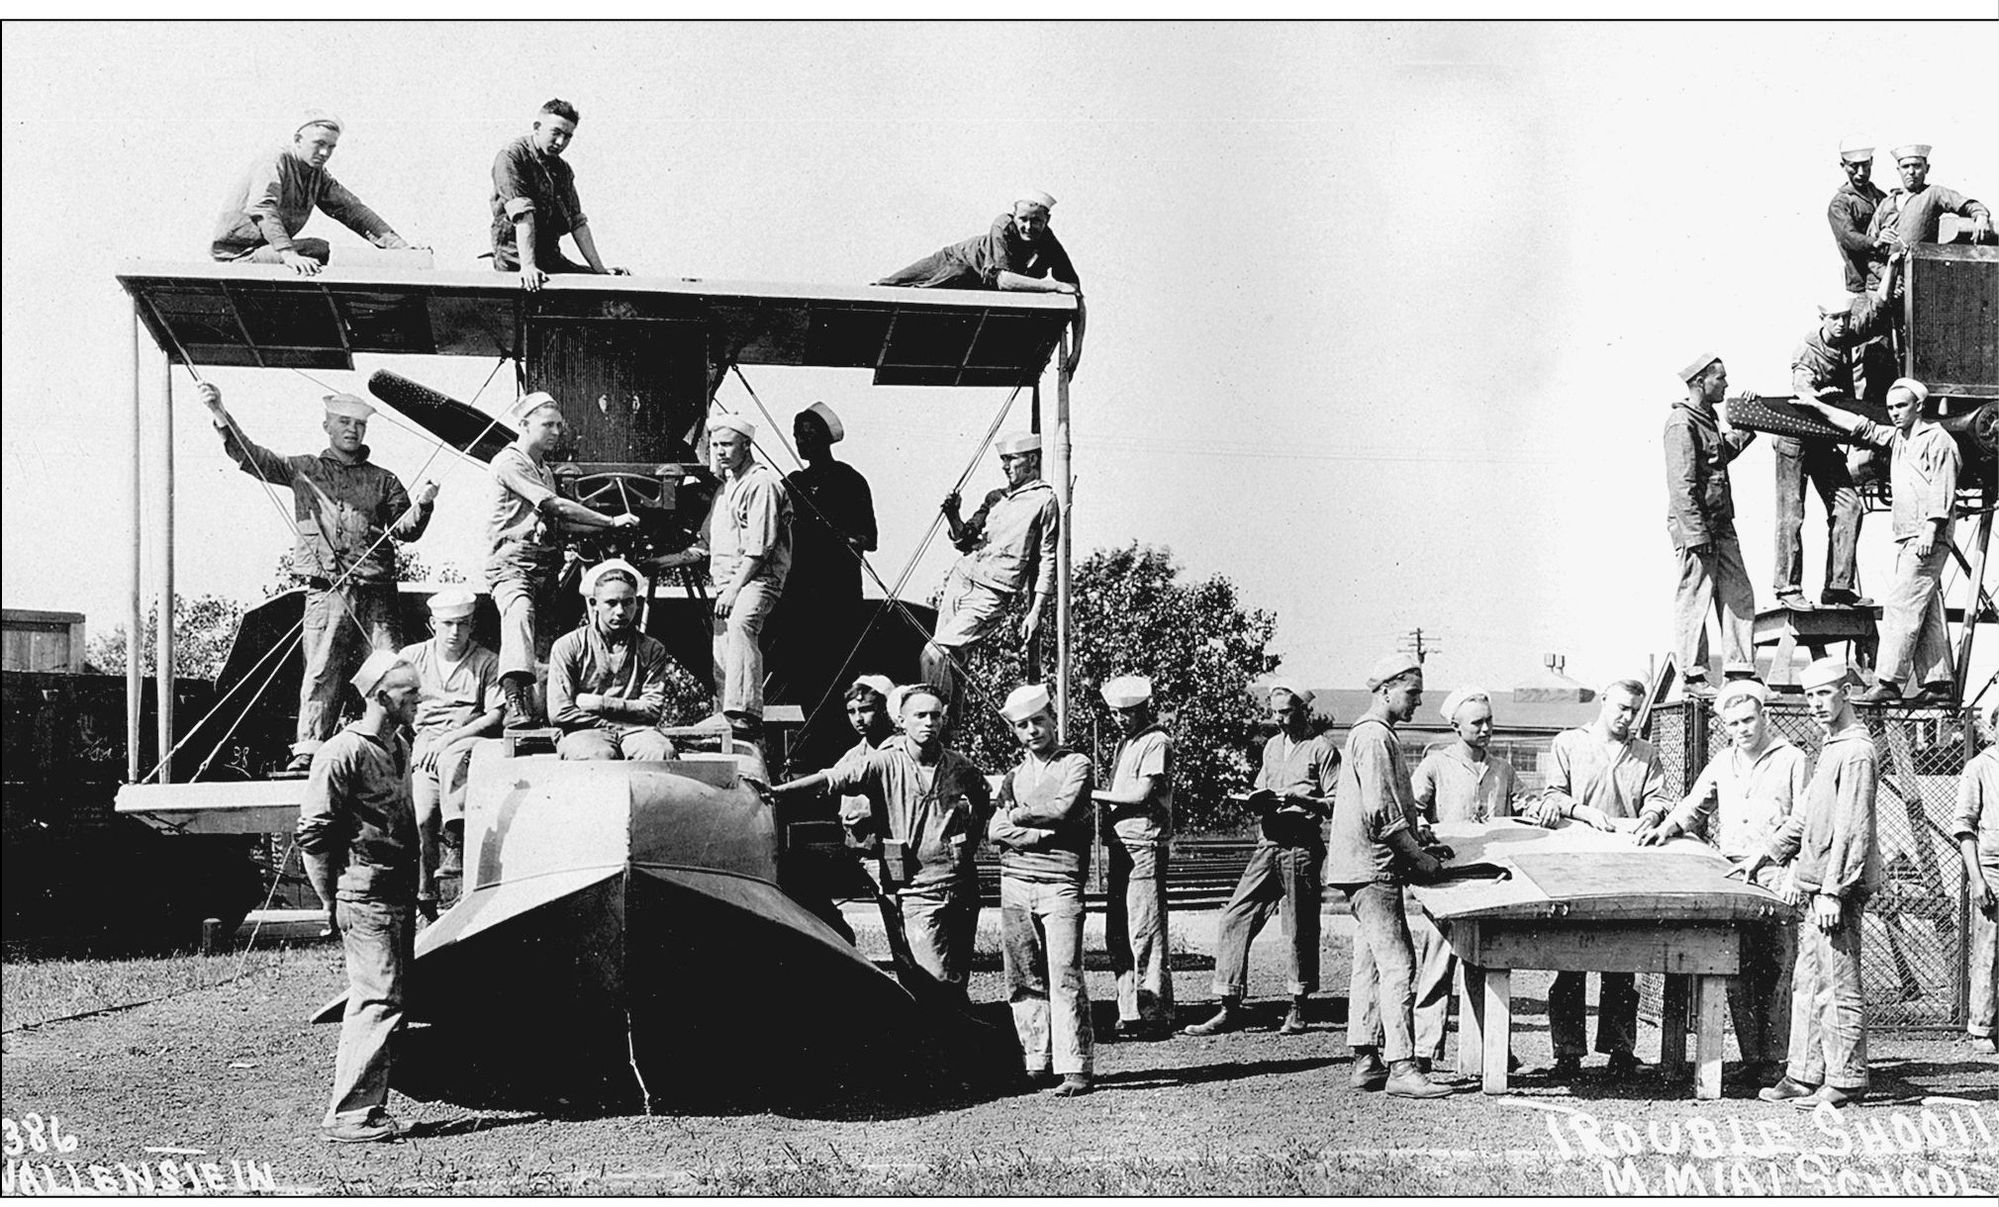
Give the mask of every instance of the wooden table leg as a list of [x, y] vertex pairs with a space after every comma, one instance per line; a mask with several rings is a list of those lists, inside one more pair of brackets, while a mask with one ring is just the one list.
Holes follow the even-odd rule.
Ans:
[[1675, 1076], [1684, 1070], [1686, 1063], [1686, 1034], [1688, 1026], [1691, 976], [1668, 973], [1664, 979], [1660, 1025], [1661, 1039], [1661, 1065], [1669, 1076]]
[[1481, 1046], [1483, 1061], [1482, 1089], [1486, 1093], [1504, 1093], [1507, 1088], [1508, 1070], [1507, 1059], [1510, 1048], [1510, 970], [1503, 968], [1486, 968], [1483, 979], [1484, 1016], [1482, 1020], [1483, 1042]]
[[1697, 1025], [1696, 1042], [1696, 1074], [1695, 1095], [1696, 1099], [1720, 1099], [1722, 1090], [1722, 1070], [1724, 1045], [1723, 1022], [1728, 977], [1720, 975], [1700, 975], [1695, 988]]
[[1458, 1024], [1458, 1049], [1457, 1072], [1464, 1077], [1480, 1076], [1483, 1068], [1484, 1007], [1485, 970], [1460, 959], [1457, 964], [1456, 991], [1459, 1003]]

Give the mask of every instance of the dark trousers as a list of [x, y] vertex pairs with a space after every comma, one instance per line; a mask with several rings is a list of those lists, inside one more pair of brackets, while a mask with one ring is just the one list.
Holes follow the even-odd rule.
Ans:
[[1280, 845], [1266, 840], [1258, 844], [1219, 920], [1216, 958], [1212, 986], [1218, 997], [1246, 997], [1250, 948], [1256, 934], [1274, 913], [1280, 916], [1287, 941], [1288, 971], [1287, 991], [1294, 996], [1315, 992], [1319, 986], [1321, 874], [1325, 855], [1324, 845]]

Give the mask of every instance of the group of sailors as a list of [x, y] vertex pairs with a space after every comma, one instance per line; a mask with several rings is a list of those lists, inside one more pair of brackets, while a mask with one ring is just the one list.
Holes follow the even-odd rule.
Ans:
[[[1892, 500], [1891, 535], [1896, 547], [1894, 576], [1885, 594], [1875, 681], [1855, 698], [1865, 704], [1947, 705], [1957, 699], [1940, 579], [1951, 556], [1955, 494], [1963, 464], [1957, 441], [1937, 423], [1937, 401], [1923, 382], [1898, 374], [1899, 300], [1911, 247], [1938, 241], [1944, 214], [1967, 218], [1973, 240], [1989, 239], [1993, 220], [1986, 204], [1928, 180], [1932, 146], [1914, 143], [1892, 149], [1902, 186], [1886, 194], [1870, 182], [1875, 148], [1847, 142], [1838, 151], [1846, 180], [1827, 209], [1841, 261], [1845, 289], [1819, 307], [1819, 323], [1792, 355], [1793, 382], [1799, 409], [1844, 432], [1859, 449], [1850, 457], [1833, 438], [1774, 437], [1776, 516], [1773, 585], [1777, 605], [1798, 612], [1814, 607], [1803, 591], [1802, 523], [1807, 480], [1825, 505], [1829, 536], [1820, 607], [1863, 608], [1874, 605], [1858, 588], [1857, 551], [1863, 511], [1859, 485], [1879, 475], [1873, 449], [1886, 451]], [[1754, 431], [1728, 424], [1726, 367], [1718, 355], [1705, 351], [1678, 371], [1686, 396], [1669, 413], [1664, 434], [1669, 529], [1680, 567], [1673, 610], [1675, 659], [1688, 695], [1711, 696], [1707, 617], [1718, 617], [1725, 675], [1753, 675], [1754, 594], [1736, 533], [1728, 464], [1754, 440]], [[1728, 403], [1755, 404], [1757, 395], [1741, 392]]]

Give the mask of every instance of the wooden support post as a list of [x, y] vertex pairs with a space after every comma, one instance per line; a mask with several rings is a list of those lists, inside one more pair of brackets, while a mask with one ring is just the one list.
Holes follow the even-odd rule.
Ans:
[[1457, 1073], [1467, 1078], [1481, 1075], [1483, 1070], [1484, 1030], [1484, 969], [1463, 960], [1458, 960], [1455, 990], [1459, 1000], [1459, 1017]]
[[1060, 526], [1056, 572], [1056, 632], [1057, 638], [1056, 699], [1058, 730], [1065, 741], [1070, 721], [1072, 542], [1072, 493], [1074, 477], [1071, 458], [1069, 353], [1071, 333], [1065, 329], [1057, 349], [1058, 358], [1053, 470], [1060, 515]]
[[1985, 594], [1982, 586], [1986, 569], [1993, 522], [1993, 512], [1988, 510], [1979, 516], [1976, 526], [1970, 567], [1967, 573], [1966, 596], [1959, 644], [1955, 661], [1955, 679], [1960, 702], [1968, 686], [1971, 652], [1975, 634], [1984, 612]]
[[1713, 974], [1703, 974], [1695, 978], [1696, 1061], [1695, 1095], [1697, 1099], [1712, 1100], [1721, 1098], [1722, 1067], [1724, 1045], [1723, 1019], [1726, 1002], [1727, 977]]
[[155, 669], [156, 711], [158, 727], [158, 783], [171, 783], [171, 758], [174, 724], [174, 608], [175, 590], [174, 567], [174, 439], [171, 360], [163, 358], [160, 433], [160, 496], [157, 507], [160, 516], [161, 534], [159, 554], [157, 665]]
[[1686, 1037], [1689, 1015], [1690, 976], [1669, 973], [1664, 978], [1660, 1024], [1661, 1046], [1661, 1063], [1669, 1076], [1677, 1076], [1686, 1066]]
[[1482, 1022], [1482, 1088], [1485, 1093], [1504, 1093], [1508, 1087], [1507, 1055], [1510, 1049], [1510, 970], [1503, 968], [1486, 968], [1483, 979], [1484, 1016]]
[[143, 735], [142, 702], [143, 692], [142, 647], [145, 640], [143, 606], [143, 475], [142, 362], [143, 332], [137, 301], [133, 302], [131, 376], [131, 525], [129, 557], [130, 590], [127, 602], [126, 685], [127, 783], [135, 783], [140, 779]]

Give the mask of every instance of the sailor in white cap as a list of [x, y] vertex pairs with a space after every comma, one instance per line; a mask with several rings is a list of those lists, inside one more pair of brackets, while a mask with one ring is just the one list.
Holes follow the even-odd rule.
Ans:
[[1868, 287], [1868, 263], [1874, 244], [1868, 233], [1872, 217], [1886, 194], [1870, 180], [1875, 148], [1864, 140], [1849, 137], [1840, 143], [1839, 164], [1847, 179], [1828, 204], [1827, 218], [1842, 262], [1846, 291], [1858, 295]]
[[752, 459], [757, 426], [741, 415], [724, 412], [708, 419], [710, 463], [720, 482], [701, 532], [705, 534], [681, 553], [659, 560], [660, 565], [684, 564], [706, 558], [716, 592], [712, 608], [713, 670], [717, 709], [741, 738], [755, 740], [762, 732], [765, 671], [760, 635], [779, 600], [792, 565], [794, 508], [783, 482], [773, 470]]
[[296, 237], [316, 207], [381, 248], [404, 249], [411, 245], [327, 172], [325, 167], [345, 130], [338, 116], [313, 108], [300, 115], [288, 143], [255, 158], [231, 190], [214, 227], [210, 251], [215, 260], [288, 266], [300, 274], [315, 275], [328, 263], [331, 251], [326, 239]]
[[1948, 213], [1969, 219], [1972, 242], [1984, 242], [1990, 237], [1992, 226], [1991, 212], [1983, 202], [1947, 187], [1927, 183], [1932, 146], [1925, 144], [1906, 144], [1892, 149], [1902, 187], [1891, 190], [1871, 218], [1867, 237], [1873, 246], [1870, 257], [1868, 287], [1873, 289], [1883, 280], [1888, 262], [1899, 260], [1912, 244], [1938, 242], [1942, 215]]
[[1259, 813], [1259, 841], [1217, 923], [1216, 953], [1211, 986], [1220, 1003], [1216, 1015], [1185, 1028], [1187, 1035], [1206, 1036], [1240, 1029], [1246, 1022], [1242, 1004], [1247, 995], [1251, 944], [1272, 915], [1279, 917], [1285, 940], [1290, 1007], [1278, 1030], [1285, 1035], [1303, 1034], [1306, 1001], [1319, 987], [1321, 872], [1325, 859], [1324, 819], [1331, 814], [1341, 755], [1327, 735], [1313, 732], [1311, 713], [1314, 694], [1295, 680], [1279, 679], [1261, 692], [1276, 732], [1266, 741], [1249, 802]]
[[[1763, 851], [1803, 801], [1810, 768], [1808, 756], [1770, 725], [1766, 712], [1770, 692], [1755, 680], [1737, 680], [1718, 692], [1714, 711], [1730, 743], [1713, 757], [1676, 807], [1666, 798], [1654, 803], [1643, 816], [1637, 840], [1641, 846], [1658, 846], [1680, 835], [1700, 835], [1732, 860], [1745, 861]], [[1757, 1090], [1776, 1081], [1783, 1071], [1791, 1030], [1793, 965], [1797, 946], [1797, 915], [1787, 910], [1768, 921], [1745, 923], [1741, 973], [1729, 981], [1728, 1002], [1742, 1062], [1731, 1080]], [[1758, 882], [1795, 904], [1799, 897], [1787, 877], [1769, 873]]]
[[1969, 986], [1967, 1032], [1976, 1051], [1999, 1053], [1999, 1048], [1999, 962], [1999, 697], [1992, 699], [1978, 718], [1983, 749], [1968, 762], [1960, 775], [1958, 796], [1950, 827], [1965, 869], [1970, 915], [1966, 950]]
[[[494, 269], [504, 272], [518, 272], [523, 289], [538, 291], [551, 273], [628, 275], [625, 269], [608, 267], [596, 248], [592, 231], [577, 194], [573, 170], [564, 157], [581, 117], [577, 109], [566, 100], [550, 99], [536, 113], [530, 133], [516, 138], [503, 147], [493, 160], [490, 234]], [[560, 239], [568, 233], [587, 263], [572, 262], [561, 250]]]
[[1071, 1097], [1091, 1090], [1093, 1039], [1090, 1001], [1083, 969], [1084, 898], [1092, 835], [1090, 799], [1093, 774], [1089, 757], [1059, 744], [1057, 722], [1047, 688], [1032, 683], [1013, 690], [1000, 709], [1023, 749], [1020, 762], [1002, 777], [987, 834], [1000, 851], [1001, 935], [1009, 1001], [1030, 1080], [1060, 1078], [1054, 1094]]
[[348, 982], [331, 1100], [322, 1124], [324, 1139], [343, 1143], [392, 1140], [401, 1127], [386, 1111], [390, 1074], [390, 1038], [402, 1022], [404, 974], [412, 955], [419, 850], [410, 787], [410, 749], [401, 731], [414, 717], [420, 699], [416, 672], [391, 650], [371, 653], [350, 681], [366, 705], [362, 717], [328, 739], [316, 752], [299, 809], [296, 837], [310, 883], [329, 910], [344, 947]]
[[825, 402], [816, 402], [793, 418], [793, 438], [802, 465], [783, 479], [793, 504], [792, 556], [778, 610], [772, 618], [771, 661], [786, 684], [826, 684], [839, 672], [838, 660], [853, 647], [863, 621], [862, 556], [877, 549], [878, 537], [871, 487], [860, 471], [833, 456], [831, 446], [844, 438], [844, 424]]
[[[1590, 725], [1562, 731], [1552, 741], [1548, 763], [1551, 767], [1535, 819], [1551, 826], [1576, 821], [1604, 831], [1626, 828], [1618, 823], [1670, 808], [1659, 749], [1633, 732], [1648, 690], [1641, 681], [1626, 678], [1610, 682], [1602, 688], [1599, 715]], [[1608, 1055], [1611, 1073], [1626, 1077], [1640, 1066], [1632, 1050], [1636, 1039], [1637, 995], [1635, 976], [1627, 973], [1603, 973], [1601, 979], [1595, 1050]], [[1585, 1048], [1586, 974], [1581, 972], [1559, 972], [1549, 995], [1550, 1030], [1558, 1076], [1571, 1076], [1580, 1071]]]
[[1430, 1082], [1418, 1062], [1414, 1024], [1416, 957], [1405, 913], [1404, 884], [1433, 877], [1448, 849], [1426, 844], [1396, 727], [1413, 717], [1422, 700], [1423, 672], [1419, 658], [1399, 653], [1378, 661], [1368, 675], [1368, 686], [1374, 697], [1368, 711], [1351, 726], [1342, 755], [1324, 882], [1345, 892], [1355, 923], [1347, 1041], [1355, 1053], [1350, 1085], [1402, 1097], [1429, 1098], [1450, 1094], [1449, 1087]]
[[418, 911], [433, 919], [442, 902], [437, 881], [440, 873], [449, 876], [460, 871], [466, 779], [471, 755], [478, 739], [498, 733], [504, 716], [498, 657], [473, 639], [476, 596], [464, 587], [448, 587], [433, 594], [427, 604], [433, 637], [404, 647], [397, 656], [416, 671], [420, 698], [413, 724], [412, 788], [421, 852], [417, 895]]
[[949, 571], [940, 597], [936, 629], [922, 656], [926, 681], [949, 690], [958, 652], [998, 632], [1015, 600], [1025, 594], [1028, 599], [1016, 633], [1026, 649], [1029, 675], [1038, 672], [1037, 636], [1043, 613], [1053, 591], [1060, 530], [1060, 507], [1053, 488], [1041, 480], [1041, 436], [1029, 432], [1000, 439], [997, 448], [1007, 486], [989, 492], [970, 518], [960, 518], [961, 498], [954, 490], [941, 505], [953, 544], [964, 554]]
[[487, 467], [491, 483], [486, 525], [487, 547], [484, 575], [500, 618], [499, 662], [508, 728], [526, 727], [535, 723], [534, 683], [557, 630], [557, 616], [564, 610], [556, 592], [564, 564], [564, 529], [599, 530], [636, 528], [641, 520], [636, 514], [607, 515], [558, 494], [549, 460], [566, 437], [566, 422], [556, 398], [537, 390], [519, 397], [505, 412], [519, 432], [514, 442], [495, 455]]
[[549, 653], [547, 697], [550, 723], [564, 731], [556, 750], [564, 760], [663, 760], [673, 758], [674, 748], [659, 728], [664, 718], [668, 656], [663, 644], [643, 631], [642, 616], [647, 584], [630, 562], [613, 558], [592, 567], [583, 575], [581, 589], [589, 603], [588, 623], [557, 638]]
[[334, 731], [347, 678], [371, 650], [397, 649], [395, 543], [418, 540], [429, 523], [438, 486], [426, 481], [412, 497], [395, 474], [371, 461], [365, 440], [371, 407], [353, 394], [325, 395], [323, 422], [329, 446], [317, 454], [282, 455], [253, 442], [224, 406], [221, 390], [211, 382], [197, 386], [227, 453], [246, 474], [293, 491], [295, 542], [289, 569], [306, 592], [301, 643], [304, 663], [291, 773], [303, 773], [314, 749]]
[[1055, 199], [1037, 190], [1028, 190], [1012, 204], [1011, 210], [996, 217], [987, 233], [943, 248], [874, 283], [878, 285], [936, 288], [992, 289], [1080, 294], [1079, 279], [1066, 251], [1048, 224]]
[[[1808, 479], [1824, 506], [1828, 530], [1828, 544], [1820, 602], [1834, 607], [1872, 606], [1857, 591], [1857, 549], [1864, 509], [1842, 445], [1831, 440], [1772, 436], [1775, 473], [1775, 510], [1774, 589], [1777, 605], [1800, 612], [1812, 606], [1803, 593], [1803, 530], [1806, 486]], [[1855, 411], [1863, 385], [1852, 326], [1854, 309], [1863, 299], [1868, 310], [1876, 309], [1872, 299], [1841, 293], [1821, 301], [1819, 324], [1794, 350], [1791, 363], [1793, 387], [1799, 398], [1816, 398]]]
[[1752, 638], [1754, 598], [1734, 524], [1734, 508], [1727, 466], [1751, 441], [1755, 433], [1738, 429], [1722, 430], [1716, 408], [1726, 393], [1727, 369], [1718, 356], [1703, 352], [1678, 372], [1686, 393], [1670, 410], [1663, 437], [1668, 493], [1667, 530], [1680, 564], [1673, 611], [1676, 659], [1688, 695], [1712, 694], [1707, 680], [1709, 647], [1706, 619], [1711, 610], [1718, 617], [1727, 675], [1754, 673]]
[[[1913, 378], [1900, 378], [1889, 387], [1886, 401], [1892, 423], [1883, 424], [1817, 400], [1799, 399], [1831, 423], [1865, 443], [1889, 451], [1892, 490], [1891, 535], [1896, 547], [1894, 577], [1885, 596], [1876, 685], [1853, 698], [1857, 704], [1905, 703], [1923, 705], [1950, 703], [1956, 696], [1955, 670], [1945, 622], [1941, 577], [1951, 555], [1956, 491], [1962, 468], [1962, 455], [1954, 438], [1933, 420], [1927, 386]], [[1904, 696], [1911, 684], [1920, 685], [1919, 691]]]
[[1864, 1097], [1869, 1085], [1866, 1048], [1867, 1002], [1863, 984], [1862, 921], [1868, 899], [1882, 884], [1882, 862], [1875, 829], [1879, 758], [1875, 743], [1846, 696], [1851, 673], [1843, 659], [1823, 658], [1811, 663], [1798, 677], [1811, 713], [1826, 733], [1798, 805], [1767, 842], [1733, 872], [1752, 880], [1765, 863], [1787, 864], [1790, 882], [1809, 904], [1801, 927], [1791, 995], [1798, 1008], [1793, 1014], [1785, 1077], [1759, 1094], [1764, 1101], [1788, 1101], [1799, 1108], [1844, 1107]]
[[1108, 787], [1093, 793], [1109, 823], [1104, 832], [1108, 877], [1106, 892], [1106, 947], [1118, 988], [1119, 1036], [1150, 1037], [1170, 1031], [1175, 1017], [1166, 886], [1173, 824], [1173, 739], [1157, 718], [1151, 680], [1143, 675], [1120, 675], [1101, 684], [1100, 695], [1113, 714], [1120, 736]]
[[902, 926], [913, 963], [942, 986], [946, 997], [963, 1002], [977, 927], [979, 893], [976, 853], [992, 809], [988, 780], [968, 758], [943, 744], [949, 707], [936, 689], [918, 683], [893, 690], [890, 707], [901, 732], [864, 756], [844, 759], [832, 768], [772, 787], [776, 796], [829, 789], [837, 794], [864, 792], [871, 805], [866, 848], [877, 855], [876, 871], [884, 891], [893, 895], [897, 907], [887, 923]]

